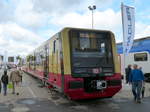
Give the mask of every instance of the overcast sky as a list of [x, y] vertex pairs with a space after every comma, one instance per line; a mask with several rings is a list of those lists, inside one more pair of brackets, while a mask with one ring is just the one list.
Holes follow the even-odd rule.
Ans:
[[134, 6], [136, 9], [136, 25], [135, 38], [139, 38], [147, 36], [150, 36], [150, 7], [149, 9], [150, 0], [93, 0], [38, 0], [0, 0], [0, 54], [4, 54], [4, 51], [7, 51], [8, 55], [26, 55], [34, 49], [43, 42], [48, 39], [53, 35], [65, 27], [76, 27], [91, 28], [91, 13], [88, 9], [88, 5], [92, 5], [96, 4], [97, 8], [94, 12], [94, 28], [97, 29], [109, 30], [113, 31], [116, 37], [116, 41], [118, 42], [122, 41], [121, 13], [120, 7], [122, 1], [124, 4]]

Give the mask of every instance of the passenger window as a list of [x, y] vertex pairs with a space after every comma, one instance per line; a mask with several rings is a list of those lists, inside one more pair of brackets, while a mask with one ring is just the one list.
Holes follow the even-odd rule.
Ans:
[[56, 51], [56, 40], [54, 40], [53, 43], [53, 53], [57, 52]]
[[147, 53], [137, 53], [135, 54], [134, 55], [134, 61], [147, 61], [148, 57], [147, 59]]

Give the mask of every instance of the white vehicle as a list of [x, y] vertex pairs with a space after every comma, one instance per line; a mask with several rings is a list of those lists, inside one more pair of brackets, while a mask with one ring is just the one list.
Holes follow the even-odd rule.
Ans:
[[[136, 64], [140, 67], [141, 67], [143, 72], [145, 76], [147, 81], [150, 81], [150, 37], [144, 37], [146, 38], [142, 38], [134, 40], [134, 42], [129, 54], [125, 57], [125, 68], [130, 64], [132, 64], [130, 65]], [[117, 45], [117, 49], [119, 56], [120, 61], [120, 65], [122, 65], [123, 65], [123, 50], [122, 43], [118, 43]], [[123, 75], [123, 70], [124, 68], [121, 66], [121, 71]]]

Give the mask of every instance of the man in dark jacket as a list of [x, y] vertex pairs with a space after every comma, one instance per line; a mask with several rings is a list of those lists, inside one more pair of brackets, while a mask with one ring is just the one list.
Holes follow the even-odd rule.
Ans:
[[8, 78], [7, 72], [8, 71], [4, 70], [4, 73], [2, 77], [1, 76], [1, 80], [3, 84], [4, 96], [8, 95], [7, 94], [7, 90]]
[[129, 85], [131, 82], [132, 86], [132, 91], [134, 96], [134, 100], [138, 102], [136, 103], [141, 103], [141, 96], [140, 98], [141, 94], [141, 91], [144, 79], [144, 77], [143, 73], [139, 68], [138, 70], [138, 66], [136, 64], [132, 67], [135, 69], [132, 70], [130, 75], [129, 76]]
[[127, 65], [129, 66], [125, 69], [126, 77], [126, 83], [130, 82], [129, 81], [129, 76], [132, 69], [131, 70], [131, 65]]

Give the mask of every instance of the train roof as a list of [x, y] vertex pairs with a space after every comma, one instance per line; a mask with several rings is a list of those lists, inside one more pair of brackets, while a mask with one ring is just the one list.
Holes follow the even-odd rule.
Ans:
[[65, 30], [69, 29], [82, 30], [89, 30], [90, 31], [91, 30], [96, 31], [100, 31], [109, 32], [113, 34], [114, 36], [114, 33], [112, 31], [108, 30], [94, 29], [87, 28], [83, 28], [69, 27], [65, 27], [51, 37], [47, 40], [42, 43], [41, 44], [41, 45], [34, 49], [35, 50], [30, 53], [29, 54], [29, 55], [34, 53], [36, 51], [40, 51], [38, 50], [44, 46], [42, 45], [44, 45], [50, 41], [50, 40], [55, 38], [57, 36], [55, 35], [59, 35], [57, 34]]
[[88, 30], [99, 31], [112, 32], [110, 30], [106, 30], [98, 29], [84, 28], [72, 27], [66, 27], [61, 30], [62, 31], [66, 29], [70, 29], [83, 30]]
[[[150, 36], [142, 38], [138, 39], [135, 39], [132, 47], [130, 51], [130, 53], [135, 52], [139, 52], [146, 51], [150, 53]], [[120, 54], [124, 53], [123, 52], [123, 48], [122, 43], [117, 43], [117, 52]]]

